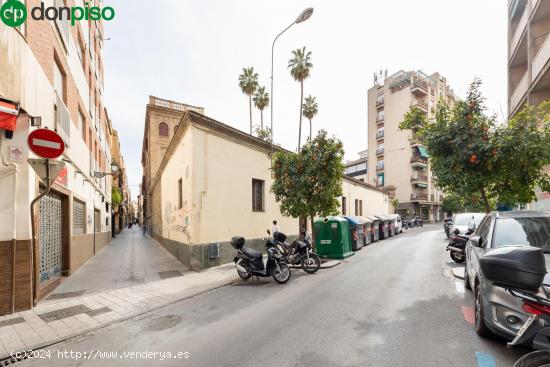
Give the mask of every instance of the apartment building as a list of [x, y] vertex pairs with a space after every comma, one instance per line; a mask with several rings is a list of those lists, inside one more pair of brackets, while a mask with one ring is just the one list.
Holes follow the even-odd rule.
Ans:
[[[536, 105], [550, 98], [550, 2], [546, 0], [508, 0], [508, 7], [508, 112], [510, 118], [526, 105]], [[529, 205], [531, 209], [542, 210], [550, 210], [550, 193], [537, 190], [537, 201]], [[550, 174], [550, 166], [546, 169]]]
[[405, 115], [413, 106], [421, 110], [429, 117], [438, 100], [443, 99], [452, 105], [455, 100], [455, 95], [448, 85], [446, 79], [438, 73], [427, 75], [420, 71], [400, 71], [377, 82], [368, 92], [368, 182], [392, 192], [399, 201], [397, 212], [403, 215], [418, 216], [430, 221], [441, 220], [443, 214], [441, 211], [442, 193], [435, 188], [433, 176], [429, 166], [429, 158], [426, 149], [412, 140], [412, 131], [399, 131], [399, 125]]
[[[112, 127], [103, 104], [103, 27], [101, 21], [81, 22], [72, 25], [67, 21], [32, 20], [30, 17], [18, 28], [9, 27], [0, 22], [0, 98], [0, 117], [5, 117], [6, 108], [13, 112], [14, 125], [0, 131], [0, 193], [0, 315], [28, 309], [51, 292], [60, 282], [62, 277], [68, 276], [110, 241], [111, 227], [111, 194], [112, 178], [110, 174], [112, 138]], [[30, 203], [45, 188], [44, 184], [27, 162], [27, 158], [37, 158], [27, 147], [27, 135], [37, 127], [55, 130], [63, 139], [67, 148], [61, 158], [66, 164], [55, 180], [49, 193], [35, 205], [36, 241], [31, 241]], [[26, 4], [29, 9], [40, 4], [39, 0], [27, 0]]]
[[359, 158], [355, 160], [346, 162], [345, 165], [344, 174], [350, 177], [352, 177], [362, 182], [368, 183], [368, 176], [367, 172], [368, 166], [368, 150], [365, 150], [358, 153]]

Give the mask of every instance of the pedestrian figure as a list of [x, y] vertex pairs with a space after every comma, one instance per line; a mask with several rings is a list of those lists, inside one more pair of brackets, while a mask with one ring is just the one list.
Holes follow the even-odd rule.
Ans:
[[146, 232], [146, 227], [144, 223], [142, 227], [143, 235], [144, 237]]
[[273, 220], [272, 234], [273, 233], [278, 232], [280, 231], [278, 226], [277, 224], [277, 220]]

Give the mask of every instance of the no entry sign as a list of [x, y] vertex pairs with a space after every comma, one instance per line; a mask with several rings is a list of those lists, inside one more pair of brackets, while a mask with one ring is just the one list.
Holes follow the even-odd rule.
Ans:
[[58, 157], [64, 153], [65, 145], [61, 137], [55, 132], [51, 130], [45, 129], [37, 129], [29, 134], [28, 139], [28, 145], [32, 152], [39, 156], [43, 158], [50, 159], [54, 159]]

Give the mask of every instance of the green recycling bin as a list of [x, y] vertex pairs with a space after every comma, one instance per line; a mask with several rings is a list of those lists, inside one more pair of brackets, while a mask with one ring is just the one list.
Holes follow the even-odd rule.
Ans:
[[343, 259], [353, 255], [349, 223], [347, 219], [339, 217], [328, 217], [326, 218], [315, 220], [314, 226], [316, 237], [316, 251], [319, 256], [326, 258]]

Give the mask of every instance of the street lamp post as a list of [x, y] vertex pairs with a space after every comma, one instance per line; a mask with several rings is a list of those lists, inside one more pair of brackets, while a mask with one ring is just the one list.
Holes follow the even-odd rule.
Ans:
[[299, 16], [292, 23], [276, 36], [272, 43], [271, 64], [271, 102], [270, 106], [271, 128], [271, 154], [273, 151], [273, 103], [274, 99], [273, 88], [273, 83], [274, 53], [274, 48], [276, 40], [284, 33], [295, 24], [303, 22], [309, 19], [313, 13], [313, 8], [310, 7], [303, 10]]

